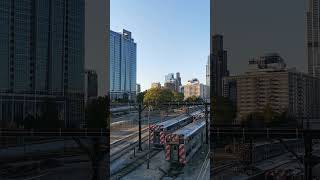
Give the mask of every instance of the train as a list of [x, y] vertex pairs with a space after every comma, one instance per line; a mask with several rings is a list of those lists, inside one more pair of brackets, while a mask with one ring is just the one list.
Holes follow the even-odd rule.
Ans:
[[193, 112], [176, 117], [166, 121], [155, 124], [150, 125], [149, 129], [150, 133], [150, 143], [153, 148], [159, 148], [164, 146], [165, 142], [165, 136], [169, 133], [170, 133], [187, 125], [191, 123], [196, 119], [198, 119], [204, 115], [201, 114], [203, 114], [202, 110], [198, 110]]
[[188, 163], [200, 148], [203, 144], [205, 142], [206, 134], [205, 128], [206, 126], [205, 121], [204, 119], [200, 119], [191, 123], [186, 126], [179, 129], [171, 133], [166, 135], [165, 152], [165, 159], [171, 163], [172, 164], [185, 166]]
[[[280, 141], [276, 140], [274, 141], [265, 141], [261, 142], [253, 143], [252, 148], [253, 148], [252, 153], [252, 160], [251, 158], [252, 163], [255, 163], [281, 155], [288, 152], [288, 151], [285, 147]], [[237, 152], [238, 152], [240, 156], [242, 161], [246, 161], [249, 162], [250, 160], [250, 145], [251, 144], [247, 143], [245, 144], [241, 144], [238, 148]], [[295, 152], [299, 151], [302, 147], [304, 142], [300, 139], [284, 139], [283, 141], [289, 149], [294, 150]]]

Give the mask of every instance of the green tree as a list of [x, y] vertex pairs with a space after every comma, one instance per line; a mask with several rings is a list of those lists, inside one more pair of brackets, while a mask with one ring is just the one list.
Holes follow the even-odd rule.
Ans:
[[107, 126], [109, 123], [107, 122], [108, 118], [108, 114], [107, 112], [109, 101], [108, 103], [108, 98], [104, 97], [100, 97], [96, 99], [91, 101], [86, 107], [86, 120], [87, 128], [107, 128]]
[[[80, 148], [84, 150], [87, 154], [91, 162], [91, 166], [93, 173], [91, 180], [97, 180], [104, 179], [108, 176], [107, 172], [104, 161], [103, 161], [108, 154], [109, 156], [109, 151], [107, 145], [105, 144], [109, 143], [107, 139], [103, 137], [96, 137], [81, 139], [82, 138], [73, 137], [74, 141], [78, 144]], [[87, 128], [96, 129], [103, 129], [107, 128], [107, 131], [109, 131], [110, 117], [109, 106], [110, 108], [110, 101], [108, 96], [104, 97], [100, 97], [92, 101], [87, 105], [86, 110], [86, 120]]]
[[137, 94], [137, 103], [141, 103], [139, 104], [143, 103], [144, 97], [147, 92], [147, 90], [142, 92], [141, 92]]
[[253, 112], [249, 114], [241, 121], [242, 125], [250, 128], [262, 128], [266, 126], [264, 114], [261, 112]]
[[192, 95], [194, 96], [191, 96], [185, 99], [185, 102], [192, 103], [203, 102], [203, 99], [200, 97], [196, 96]]
[[174, 99], [174, 101], [179, 102], [183, 102], [184, 98], [184, 94], [182, 93], [175, 92], [173, 93]]
[[42, 128], [50, 128], [54, 129], [61, 128], [63, 127], [63, 123], [59, 117], [59, 112], [58, 107], [54, 99], [49, 98], [45, 100], [41, 115], [40, 114], [40, 118], [36, 118], [36, 124], [34, 124], [35, 127]]
[[221, 96], [217, 97], [214, 97], [213, 100], [213, 105], [214, 121], [215, 121], [214, 124], [221, 124], [219, 125], [226, 124], [231, 124], [233, 123], [236, 116], [236, 108], [228, 98]]
[[171, 90], [167, 89], [157, 88], [153, 88], [149, 90], [148, 90], [145, 95], [143, 100], [144, 104], [148, 105], [157, 106], [158, 106], [163, 103], [167, 103], [173, 101], [174, 97], [174, 94]]

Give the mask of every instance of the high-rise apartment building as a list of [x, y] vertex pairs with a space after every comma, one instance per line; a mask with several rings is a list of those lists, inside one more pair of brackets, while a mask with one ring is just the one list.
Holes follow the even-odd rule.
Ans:
[[207, 93], [207, 89], [206, 85], [200, 83], [198, 79], [194, 78], [196, 79], [189, 80], [187, 84], [183, 86], [184, 88], [183, 87], [184, 98], [186, 99], [193, 96], [199, 97], [205, 100], [208, 98]]
[[80, 123], [84, 120], [84, 51], [85, 5], [84, 0], [59, 0], [43, 1], [29, 0], [19, 1], [5, 0], [0, 3], [0, 77], [0, 121], [13, 122], [21, 123], [28, 113], [35, 116], [41, 113], [42, 105], [49, 99], [55, 102], [61, 118], [64, 122], [65, 126], [72, 127], [78, 127]]
[[297, 71], [294, 69], [287, 69], [283, 59], [277, 54], [268, 54], [257, 59], [253, 59], [249, 61], [249, 71], [242, 75], [226, 77], [224, 79], [224, 96], [228, 97], [237, 107], [237, 119], [240, 120], [244, 118], [249, 114], [255, 112], [262, 112], [268, 104], [275, 112], [282, 113], [287, 112], [298, 120], [307, 119], [318, 119], [320, 116], [319, 110], [320, 106], [320, 79]]
[[121, 33], [110, 31], [110, 93], [111, 99], [121, 99], [127, 97], [131, 100], [134, 100], [136, 97], [136, 86], [137, 82], [136, 77], [136, 52], [137, 46], [132, 37], [130, 32], [124, 29]]

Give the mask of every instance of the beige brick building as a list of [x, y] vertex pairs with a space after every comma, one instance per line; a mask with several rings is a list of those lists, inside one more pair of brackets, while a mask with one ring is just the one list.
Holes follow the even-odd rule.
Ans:
[[[223, 95], [233, 101], [237, 108], [237, 120], [244, 118], [250, 113], [255, 112], [262, 112], [268, 103], [274, 111], [281, 113], [287, 111], [291, 115], [299, 119], [304, 118], [316, 119], [319, 118], [320, 102], [320, 80], [304, 73], [298, 72], [294, 69], [286, 69], [283, 60], [279, 57], [279, 62], [272, 62], [271, 64], [268, 58], [267, 61], [265, 56], [259, 60], [249, 62], [249, 71], [242, 75], [227, 77], [223, 79]], [[261, 59], [265, 62], [261, 65]], [[254, 64], [258, 67], [254, 68]]]
[[208, 89], [206, 85], [200, 83], [197, 79], [195, 79], [188, 81], [189, 82], [185, 85], [184, 86], [184, 97], [185, 99], [189, 97], [194, 96], [202, 98], [204, 100], [206, 100], [208, 98], [207, 95], [207, 89]]

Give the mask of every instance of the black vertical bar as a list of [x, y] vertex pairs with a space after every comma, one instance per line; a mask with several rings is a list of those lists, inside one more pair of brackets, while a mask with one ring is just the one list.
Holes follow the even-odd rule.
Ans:
[[312, 138], [309, 133], [308, 131], [307, 133], [304, 137], [305, 153], [304, 161], [305, 169], [305, 179], [307, 180], [312, 179], [312, 167], [311, 163], [312, 149]]
[[205, 103], [205, 114], [206, 128], [206, 144], [209, 144], [208, 137], [208, 133], [209, 135], [208, 130], [208, 112], [209, 114], [208, 109], [208, 105], [209, 104]]
[[140, 103], [139, 105], [139, 110], [138, 108], [139, 114], [139, 151], [142, 151], [141, 140], [141, 118], [142, 108]]
[[250, 142], [250, 148], [249, 146], [250, 150], [250, 164], [253, 164], [253, 140], [251, 137]]

